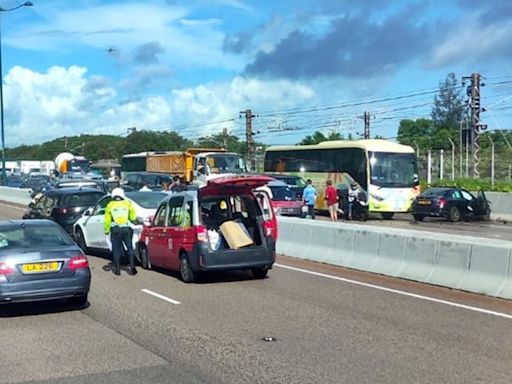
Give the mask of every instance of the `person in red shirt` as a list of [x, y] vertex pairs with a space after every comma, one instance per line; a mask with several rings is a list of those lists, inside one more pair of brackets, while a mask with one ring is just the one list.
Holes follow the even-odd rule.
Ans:
[[331, 180], [327, 180], [326, 185], [327, 183], [327, 187], [325, 191], [325, 201], [327, 202], [328, 208], [330, 215], [331, 221], [337, 221], [338, 199], [338, 194], [336, 190], [332, 185], [332, 181]]

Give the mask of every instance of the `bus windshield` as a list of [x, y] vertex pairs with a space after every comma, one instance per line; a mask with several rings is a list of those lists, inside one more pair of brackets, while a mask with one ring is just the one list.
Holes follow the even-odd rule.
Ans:
[[245, 166], [243, 158], [239, 155], [235, 154], [225, 154], [221, 153], [219, 154], [213, 154], [207, 156], [207, 163], [210, 169], [210, 173], [241, 173], [245, 171]]
[[382, 187], [408, 188], [418, 185], [418, 179], [416, 157], [414, 153], [397, 153], [375, 152], [369, 152], [370, 172], [370, 176], [371, 184]]

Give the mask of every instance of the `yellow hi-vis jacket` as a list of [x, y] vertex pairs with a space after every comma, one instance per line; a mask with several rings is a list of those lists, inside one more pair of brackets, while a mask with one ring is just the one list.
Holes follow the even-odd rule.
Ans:
[[132, 203], [126, 199], [121, 200], [113, 200], [108, 203], [105, 210], [104, 228], [105, 234], [109, 234], [112, 226], [119, 226], [121, 227], [129, 225], [129, 222], [133, 222], [135, 223], [137, 219], [135, 210]]

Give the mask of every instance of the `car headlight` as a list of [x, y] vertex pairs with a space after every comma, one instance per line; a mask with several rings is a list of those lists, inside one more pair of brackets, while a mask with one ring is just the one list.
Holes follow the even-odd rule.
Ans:
[[380, 202], [386, 200], [383, 197], [370, 193], [370, 196], [374, 199]]

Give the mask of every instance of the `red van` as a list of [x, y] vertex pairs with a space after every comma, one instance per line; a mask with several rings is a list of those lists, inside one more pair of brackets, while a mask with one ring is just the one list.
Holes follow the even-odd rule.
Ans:
[[183, 282], [193, 282], [199, 272], [238, 269], [251, 269], [255, 278], [265, 278], [275, 262], [275, 245], [277, 237], [277, 221], [268, 195], [263, 191], [254, 192], [254, 189], [263, 186], [273, 178], [265, 176], [227, 176], [210, 180], [206, 186], [195, 191], [188, 191], [170, 195], [162, 201], [151, 223], [143, 228], [138, 246], [141, 263], [144, 268], [159, 267], [180, 272]]

